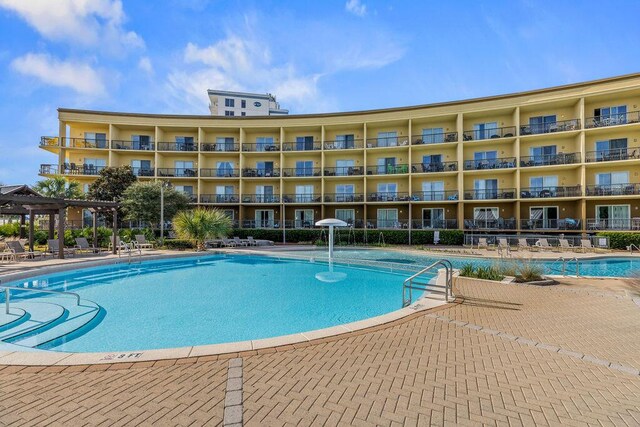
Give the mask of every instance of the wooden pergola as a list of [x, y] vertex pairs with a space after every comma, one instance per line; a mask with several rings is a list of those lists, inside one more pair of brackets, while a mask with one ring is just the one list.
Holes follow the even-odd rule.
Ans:
[[59, 258], [64, 260], [64, 239], [67, 208], [76, 208], [87, 209], [93, 214], [93, 245], [97, 247], [97, 213], [113, 212], [113, 231], [112, 240], [113, 253], [117, 254], [117, 248], [115, 242], [118, 230], [117, 210], [119, 206], [118, 202], [67, 199], [44, 197], [26, 185], [0, 186], [0, 214], [19, 216], [21, 225], [20, 230], [20, 237], [25, 238], [25, 230], [26, 216], [30, 217], [28, 235], [29, 246], [33, 251], [34, 235], [34, 215], [49, 215], [49, 239], [53, 239], [55, 232], [55, 220], [57, 214], [58, 224]]

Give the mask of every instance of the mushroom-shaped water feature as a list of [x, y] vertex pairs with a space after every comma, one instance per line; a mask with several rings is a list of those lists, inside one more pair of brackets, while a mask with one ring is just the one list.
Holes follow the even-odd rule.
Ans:
[[333, 260], [334, 238], [334, 227], [346, 227], [348, 224], [344, 221], [338, 219], [332, 218], [328, 218], [316, 222], [315, 225], [318, 226], [329, 226], [329, 240], [328, 244], [329, 248], [329, 260], [331, 261]]

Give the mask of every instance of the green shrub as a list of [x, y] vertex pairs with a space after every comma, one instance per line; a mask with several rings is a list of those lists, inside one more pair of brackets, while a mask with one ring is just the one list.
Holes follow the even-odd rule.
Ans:
[[609, 238], [609, 245], [611, 249], [626, 250], [628, 246], [633, 245], [640, 247], [640, 233], [614, 232], [600, 232], [596, 235], [600, 237], [605, 237]]
[[445, 245], [458, 246], [462, 246], [464, 241], [464, 232], [461, 230], [441, 230], [440, 233], [440, 244]]
[[1, 225], [0, 226], [0, 236], [7, 237], [18, 237], [20, 233], [20, 224], [17, 220], [13, 222]]
[[473, 264], [469, 263], [465, 263], [459, 271], [459, 275], [465, 277], [474, 277], [475, 272], [475, 268]]
[[178, 239], [165, 239], [164, 244], [165, 248], [175, 250], [182, 250], [195, 249], [196, 247], [195, 241], [190, 240]]
[[516, 281], [521, 282], [529, 282], [543, 280], [544, 268], [541, 264], [534, 262], [530, 260], [520, 261], [517, 266]]

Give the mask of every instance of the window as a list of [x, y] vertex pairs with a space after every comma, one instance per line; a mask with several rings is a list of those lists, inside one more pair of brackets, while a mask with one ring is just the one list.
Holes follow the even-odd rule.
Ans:
[[335, 146], [336, 149], [349, 149], [354, 148], [355, 144], [354, 134], [346, 134], [344, 135], [336, 135]]
[[85, 158], [81, 173], [88, 175], [97, 175], [100, 171], [106, 167], [106, 160], [104, 159]]
[[231, 185], [217, 185], [216, 188], [216, 202], [221, 203], [229, 202], [233, 202], [234, 194], [234, 187]]
[[538, 192], [548, 191], [550, 194], [548, 195], [555, 195], [558, 183], [558, 176], [541, 176], [539, 177], [530, 177], [530, 183], [531, 191]]
[[266, 162], [256, 162], [256, 164], [258, 172], [258, 176], [263, 177], [269, 177], [273, 176], [273, 168], [274, 162], [270, 161]]
[[479, 169], [494, 168], [496, 164], [497, 156], [497, 151], [485, 151], [481, 152], [474, 152], [474, 163], [473, 165], [474, 169]]
[[151, 160], [131, 160], [131, 166], [133, 170], [134, 175], [139, 176], [153, 176], [153, 171], [151, 165]]
[[153, 150], [152, 137], [147, 135], [132, 135], [132, 149], [137, 150]]
[[556, 115], [551, 115], [547, 116], [542, 116], [530, 117], [529, 121], [531, 133], [535, 134], [542, 133], [546, 133], [556, 129]]
[[426, 181], [422, 183], [422, 189], [423, 195], [422, 200], [428, 201], [443, 200], [445, 199], [444, 194], [444, 181]]
[[623, 160], [627, 158], [627, 145], [628, 143], [627, 138], [621, 138], [617, 139], [598, 141], [596, 141], [597, 161], [619, 160]]
[[274, 223], [274, 210], [261, 210], [259, 209], [255, 211], [255, 228], [274, 228], [275, 224]]
[[378, 136], [377, 147], [386, 147], [397, 146], [398, 144], [397, 132], [378, 132]]
[[241, 116], [246, 116], [246, 112], [242, 111], [244, 112], [241, 112]]
[[355, 186], [352, 184], [336, 184], [336, 191], [335, 202], [353, 202], [354, 200]]
[[311, 228], [314, 224], [314, 213], [313, 209], [296, 209], [294, 215], [295, 213], [295, 219], [294, 224], [295, 228]]
[[312, 202], [314, 197], [314, 185], [295, 185], [295, 201], [301, 203]]
[[423, 208], [422, 211], [422, 229], [445, 228], [445, 223], [444, 208]]
[[335, 216], [336, 218], [346, 222], [349, 225], [353, 225], [355, 218], [355, 210], [353, 209], [336, 209], [335, 212]]
[[336, 160], [336, 175], [349, 175], [353, 173], [354, 161], [355, 160]]
[[422, 172], [439, 172], [444, 170], [444, 166], [442, 163], [442, 154], [437, 154], [435, 155], [424, 155], [422, 159]]
[[377, 228], [399, 228], [398, 215], [398, 209], [377, 209]]
[[273, 149], [274, 145], [274, 138], [272, 137], [257, 137], [256, 140], [256, 151], [269, 151]]
[[194, 137], [178, 136], [175, 137], [176, 145], [177, 149], [180, 151], [193, 151], [194, 149]]
[[195, 176], [194, 166], [194, 162], [192, 161], [175, 161], [174, 163], [176, 171], [176, 176]]
[[474, 195], [474, 199], [496, 199], [498, 191], [497, 183], [497, 179], [475, 179], [474, 182], [474, 189], [475, 193]]
[[236, 219], [235, 218], [235, 211], [232, 209], [225, 209], [224, 211], [223, 209], [223, 214], [232, 220]]
[[225, 116], [234, 116], [234, 114], [235, 116], [234, 111], [225, 110]]
[[484, 228], [493, 228], [497, 226], [497, 222], [499, 217], [499, 209], [496, 207], [482, 207], [478, 208], [474, 208], [474, 222], [477, 226], [481, 226]]
[[234, 138], [232, 137], [216, 137], [216, 140], [215, 151], [233, 151], [234, 147]]
[[557, 147], [554, 145], [550, 146], [530, 147], [530, 155], [533, 159], [532, 160], [535, 165], [541, 165], [550, 164], [556, 155], [556, 151]]
[[296, 161], [295, 176], [313, 176], [313, 161]]
[[478, 140], [479, 139], [487, 139], [497, 136], [497, 122], [488, 122], [486, 123], [482, 123], [474, 124], [474, 139]]
[[313, 150], [313, 143], [314, 139], [313, 136], [304, 136], [302, 137], [296, 137], [296, 150]]
[[422, 130], [422, 136], [423, 142], [427, 144], [430, 143], [440, 143], [444, 142], [444, 135], [443, 128], [426, 128]]
[[611, 229], [630, 229], [630, 205], [598, 205], [596, 208], [596, 219], [598, 223], [602, 228]]
[[274, 195], [274, 191], [273, 186], [269, 185], [265, 186], [266, 185], [256, 185], [256, 201], [258, 202], [273, 203], [275, 200]]
[[235, 100], [231, 98], [225, 98], [225, 107], [234, 107], [235, 105]]
[[174, 187], [176, 191], [181, 192], [191, 198], [193, 197], [193, 186], [176, 185], [175, 187]]
[[391, 174], [395, 173], [395, 167], [396, 161], [395, 157], [393, 158], [378, 158], [377, 163], [378, 174]]
[[594, 110], [595, 122], [601, 124], [611, 125], [616, 124], [626, 124], [626, 119], [627, 105], [621, 105], [619, 106], [615, 106], [599, 108]]
[[85, 142], [89, 147], [102, 148], [107, 148], [107, 139], [105, 133], [101, 133], [85, 132], [84, 134]]
[[246, 108], [246, 100], [241, 100], [241, 108]]
[[531, 207], [530, 210], [530, 228], [558, 228], [558, 206], [545, 206], [543, 207]]
[[596, 181], [598, 185], [625, 184], [629, 183], [629, 171], [624, 171], [622, 172], [600, 173], [596, 175]]
[[216, 162], [216, 176], [221, 177], [232, 177], [234, 170], [233, 163], [228, 161], [220, 161]]
[[378, 201], [395, 201], [397, 198], [397, 183], [379, 183], [377, 186], [377, 196]]

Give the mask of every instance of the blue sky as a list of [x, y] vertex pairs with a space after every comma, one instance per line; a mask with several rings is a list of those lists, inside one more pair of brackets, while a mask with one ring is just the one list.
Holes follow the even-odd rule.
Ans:
[[54, 156], [37, 148], [40, 136], [57, 134], [57, 107], [138, 112], [208, 114], [206, 88], [274, 93], [292, 113], [329, 112], [401, 106], [478, 97], [571, 83], [640, 71], [640, 35], [638, 31], [639, 1], [590, 2], [513, 0], [509, 1], [446, 1], [442, 2], [350, 0], [321, 1], [95, 0], [0, 0], [0, 183], [35, 183], [39, 164], [56, 162]]

